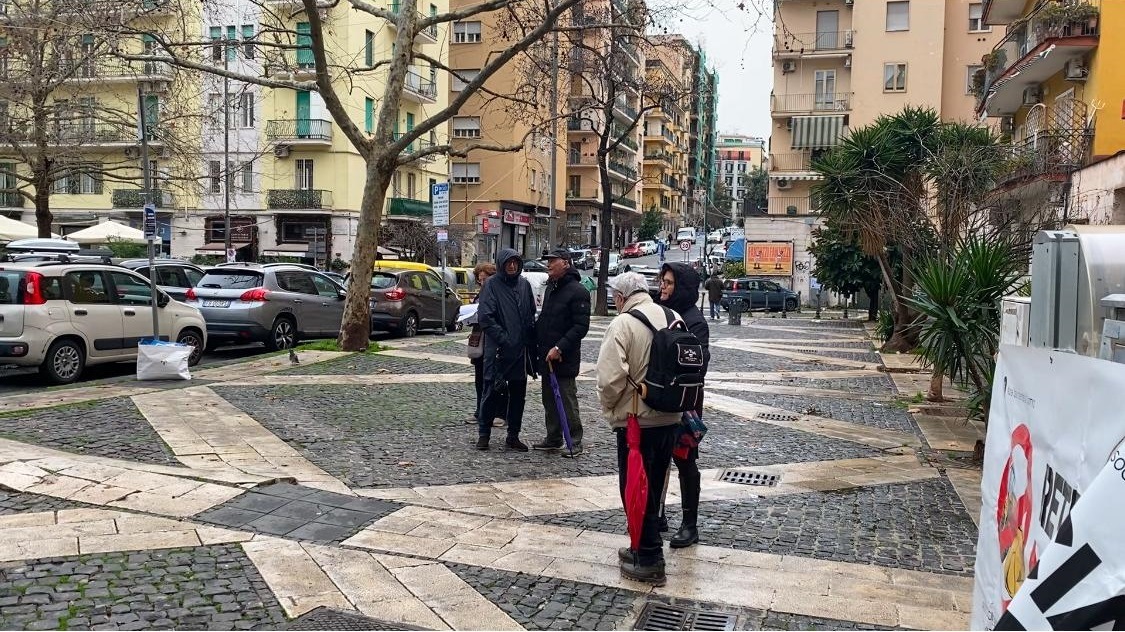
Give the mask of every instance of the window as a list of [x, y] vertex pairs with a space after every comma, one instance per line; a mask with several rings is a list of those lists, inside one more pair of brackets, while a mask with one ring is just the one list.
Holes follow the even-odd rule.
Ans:
[[536, 169], [530, 169], [529, 187], [531, 191], [536, 191], [538, 174]]
[[237, 46], [238, 34], [236, 27], [232, 25], [226, 27], [227, 39], [225, 44], [226, 52], [226, 59], [228, 62], [235, 61], [238, 50]]
[[296, 27], [297, 35], [296, 39], [297, 49], [296, 56], [297, 66], [300, 68], [310, 69], [315, 67], [315, 63], [312, 48], [311, 28], [309, 22], [297, 22]]
[[451, 91], [456, 92], [462, 91], [469, 82], [476, 78], [480, 71], [479, 69], [460, 69], [453, 71], [451, 82]]
[[907, 64], [903, 63], [889, 63], [884, 65], [884, 92], [906, 92]]
[[889, 1], [886, 6], [886, 32], [899, 31], [905, 31], [909, 30], [909, 1]]
[[968, 16], [969, 18], [969, 26], [968, 30], [971, 32], [989, 32], [993, 29], [983, 23], [983, 3], [970, 3]]
[[76, 195], [81, 194], [101, 194], [103, 190], [101, 174], [102, 170], [101, 165], [88, 164], [86, 165], [75, 165], [65, 174], [55, 180], [52, 189], [52, 193]]
[[288, 271], [278, 271], [275, 276], [277, 284], [281, 289], [291, 292], [312, 295], [317, 295], [318, 293], [310, 275], [306, 272]]
[[217, 160], [211, 160], [209, 164], [210, 193], [222, 193], [222, 163]]
[[222, 95], [217, 93], [212, 93], [208, 95], [208, 116], [209, 126], [213, 129], [217, 130], [222, 128], [223, 122], [222, 120], [224, 115], [223, 108]]
[[253, 25], [242, 25], [243, 54], [246, 59], [253, 59], [255, 56], [255, 47], [254, 45], [255, 29]]
[[967, 68], [966, 94], [972, 94], [974, 90], [974, 76], [979, 72], [983, 70], [983, 65], [969, 65]]
[[297, 159], [295, 162], [295, 176], [296, 174], [295, 188], [303, 190], [311, 190], [314, 188], [313, 171], [313, 159]]
[[222, 28], [218, 26], [212, 26], [210, 29], [210, 40], [213, 42], [212, 47], [212, 61], [217, 62], [221, 62], [223, 58], [222, 55], [223, 46], [221, 41], [222, 39]]
[[366, 97], [364, 101], [364, 111], [365, 131], [371, 134], [374, 130], [374, 98]]
[[417, 177], [415, 173], [407, 173], [407, 188], [406, 197], [412, 199], [416, 199], [416, 187]]
[[480, 116], [454, 116], [452, 123], [453, 136], [456, 138], [481, 138]]
[[319, 275], [310, 274], [313, 284], [316, 289], [318, 295], [325, 297], [329, 297], [336, 298], [340, 297], [340, 293], [336, 285], [331, 281], [326, 278]]
[[369, 68], [374, 66], [374, 33], [369, 30], [365, 31], [364, 48], [364, 57], [365, 65]]
[[242, 161], [240, 164], [239, 171], [241, 179], [240, 189], [244, 192], [254, 192], [253, 181], [253, 165], [252, 161]]
[[109, 272], [116, 292], [117, 303], [128, 305], [151, 305], [151, 289], [149, 285], [134, 275], [123, 272]]
[[726, 176], [725, 179], [725, 185], [729, 188], [733, 186], [733, 177], [731, 176]]
[[734, 169], [734, 163], [732, 162], [725, 162], [724, 169], [725, 173], [733, 173]]
[[254, 94], [250, 92], [243, 92], [240, 96], [238, 105], [240, 126], [243, 128], [253, 128], [255, 125], [255, 105]]
[[481, 22], [477, 21], [469, 22], [455, 22], [453, 25], [453, 43], [477, 43], [481, 42]]
[[78, 272], [70, 272], [65, 275], [64, 284], [66, 297], [73, 303], [82, 304], [110, 304], [109, 295], [107, 291], [105, 279], [102, 273], [98, 271], [80, 271]]
[[452, 183], [469, 184], [480, 183], [480, 163], [453, 163], [451, 166]]
[[[326, 231], [326, 224], [322, 221], [312, 221], [304, 219], [294, 218], [282, 218], [280, 221], [280, 228], [279, 233], [281, 242], [286, 243], [307, 243], [312, 239], [315, 231]], [[317, 239], [323, 239], [322, 236]]]
[[576, 175], [568, 176], [568, 186], [567, 190], [569, 195], [572, 197], [578, 197], [578, 193], [581, 188], [581, 176]]

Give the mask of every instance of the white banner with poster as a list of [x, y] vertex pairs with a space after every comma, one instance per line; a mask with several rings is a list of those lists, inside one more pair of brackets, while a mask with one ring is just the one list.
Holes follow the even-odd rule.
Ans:
[[982, 481], [982, 505], [977, 552], [972, 629], [1090, 629], [1116, 620], [1125, 625], [1125, 404], [1125, 365], [1061, 352], [1004, 345], [1000, 351], [991, 404]]

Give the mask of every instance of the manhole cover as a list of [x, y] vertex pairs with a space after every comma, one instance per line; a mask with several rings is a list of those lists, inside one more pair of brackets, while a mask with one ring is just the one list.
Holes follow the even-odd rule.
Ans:
[[759, 413], [755, 419], [784, 422], [789, 421], [796, 421], [800, 418], [798, 415], [787, 413], [780, 413], [767, 412], [763, 413]]
[[420, 630], [424, 629], [399, 623], [377, 620], [355, 613], [334, 610], [321, 606], [293, 620], [282, 628], [286, 630], [339, 630], [343, 631], [378, 630]]
[[781, 475], [750, 471], [736, 470], [726, 470], [721, 476], [719, 480], [733, 483], [757, 486], [776, 486], [779, 481]]
[[660, 603], [647, 602], [633, 629], [638, 630], [715, 630], [719, 631], [734, 630], [737, 619], [736, 615], [700, 609], [679, 607]]

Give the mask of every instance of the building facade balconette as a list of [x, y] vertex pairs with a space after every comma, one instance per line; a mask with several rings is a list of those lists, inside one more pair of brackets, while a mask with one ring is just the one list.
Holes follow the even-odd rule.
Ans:
[[272, 209], [332, 209], [332, 191], [328, 190], [296, 189], [272, 189], [267, 191], [267, 208]]
[[436, 82], [430, 79], [423, 77], [413, 66], [406, 74], [404, 86], [403, 96], [409, 100], [414, 101], [419, 103], [432, 104], [436, 102], [437, 93]]
[[835, 56], [847, 54], [854, 46], [854, 31], [850, 30], [842, 31], [825, 31], [798, 33], [783, 33], [775, 36], [773, 54], [775, 58], [784, 58], [804, 56]]
[[771, 215], [810, 215], [818, 213], [818, 206], [814, 197], [808, 195], [804, 196], [794, 196], [772, 197], [768, 197], [768, 213]]
[[[125, 209], [143, 209], [146, 203], [146, 197], [144, 189], [113, 189], [111, 196], [111, 203], [114, 208]], [[158, 208], [169, 208], [175, 206], [175, 199], [171, 192], [160, 189], [152, 189], [150, 200]]]
[[283, 141], [304, 144], [324, 143], [331, 144], [332, 136], [332, 122], [327, 120], [313, 119], [285, 119], [267, 121], [265, 132], [267, 140], [274, 142]]
[[1089, 150], [1093, 135], [1091, 131], [1084, 129], [1051, 129], [1042, 131], [1009, 146], [1010, 158], [1001, 173], [997, 178], [997, 187], [1012, 187], [1024, 182], [1042, 179], [1053, 180], [1062, 180], [1067, 174], [1085, 166], [1089, 157]]
[[832, 92], [828, 93], [806, 93], [771, 95], [771, 112], [776, 116], [786, 116], [801, 113], [832, 112], [847, 112], [851, 110], [852, 92]]
[[[415, 38], [416, 41], [421, 40], [430, 43], [437, 43], [438, 39], [437, 25], [434, 25], [421, 30]], [[396, 1], [391, 1], [390, 6], [390, 11], [396, 14], [400, 11], [400, 3]], [[418, 20], [420, 21], [428, 17], [418, 11]], [[392, 28], [398, 26], [393, 22], [389, 22]]]

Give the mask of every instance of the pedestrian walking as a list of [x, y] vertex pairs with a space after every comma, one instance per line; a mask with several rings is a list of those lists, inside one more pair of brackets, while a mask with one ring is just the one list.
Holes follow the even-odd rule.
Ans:
[[[471, 319], [471, 329], [468, 344], [468, 356], [474, 368], [474, 384], [476, 397], [474, 411], [467, 424], [479, 424], [484, 379], [483, 356], [485, 335], [479, 323], [478, 316], [474, 314]], [[496, 265], [490, 262], [485, 262], [475, 266], [473, 273], [476, 280], [478, 288], [483, 288], [486, 281], [496, 273]], [[502, 427], [505, 423], [502, 418], [497, 418], [492, 422], [495, 427]], [[498, 408], [505, 411], [507, 406], [506, 401]], [[480, 289], [473, 302], [478, 303], [480, 296]]]
[[[556, 376], [574, 449], [563, 452], [563, 456], [576, 456], [582, 453], [582, 425], [578, 410], [576, 378], [580, 370], [581, 354], [581, 342], [589, 330], [590, 316], [590, 293], [581, 283], [581, 274], [571, 265], [569, 251], [557, 249], [547, 253], [548, 280], [545, 290], [542, 309], [536, 324], [536, 335], [538, 371], [543, 376], [551, 369]], [[556, 451], [563, 447], [562, 423], [552, 390], [544, 386], [542, 393], [547, 437], [531, 446], [537, 450]]]
[[[689, 331], [696, 336], [703, 348], [703, 375], [705, 376], [709, 362], [709, 328], [703, 315], [695, 303], [699, 287], [699, 278], [690, 267], [681, 263], [667, 263], [661, 269], [659, 304], [679, 313]], [[680, 527], [670, 540], [670, 547], [677, 548], [691, 546], [699, 541], [697, 525], [701, 478], [697, 464], [698, 456], [698, 446], [690, 448], [682, 459], [672, 454], [679, 476], [682, 510], [682, 518]], [[694, 411], [702, 418], [702, 397]], [[668, 525], [661, 503], [661, 526]], [[716, 275], [709, 280], [718, 280]]]
[[598, 356], [596, 388], [600, 404], [616, 435], [620, 491], [625, 504], [626, 475], [629, 450], [625, 429], [630, 412], [635, 412], [640, 428], [639, 448], [649, 485], [639, 543], [636, 549], [624, 548], [619, 551], [621, 574], [630, 579], [662, 586], [666, 581], [662, 536], [659, 530], [659, 506], [665, 477], [670, 464], [677, 426], [680, 422], [681, 413], [655, 411], [637, 396], [638, 385], [643, 384], [650, 362], [650, 351], [654, 335], [647, 325], [629, 312], [634, 310], [655, 327], [666, 327], [679, 316], [673, 313], [671, 320], [665, 309], [655, 304], [649, 294], [646, 279], [640, 273], [624, 273], [609, 280], [618, 314], [608, 327]]
[[526, 452], [529, 447], [519, 439], [526, 396], [527, 376], [538, 377], [530, 354], [535, 350], [535, 299], [529, 282], [521, 276], [524, 261], [513, 248], [500, 249], [496, 260], [497, 274], [485, 283], [479, 297], [478, 321], [485, 334], [483, 361], [484, 381], [481, 408], [478, 418], [478, 439], [475, 446], [480, 450], [488, 450], [492, 426], [491, 420], [497, 417], [505, 419], [507, 426], [505, 449]]
[[711, 274], [710, 278], [705, 282], [704, 287], [707, 293], [710, 310], [710, 315], [713, 320], [718, 320], [720, 315], [720, 305], [723, 289], [723, 283], [717, 271]]

